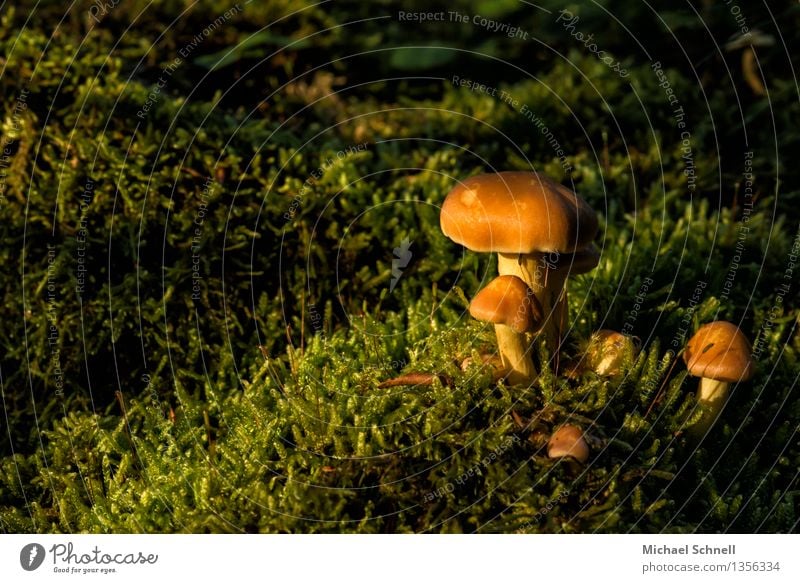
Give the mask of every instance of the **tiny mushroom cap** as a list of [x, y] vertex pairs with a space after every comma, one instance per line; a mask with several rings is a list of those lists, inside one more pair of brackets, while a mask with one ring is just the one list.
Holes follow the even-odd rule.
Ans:
[[721, 321], [715, 321], [701, 327], [689, 341], [683, 355], [689, 373], [693, 376], [728, 382], [748, 381], [752, 376], [754, 370], [751, 352], [751, 346], [747, 339], [737, 326], [729, 322]]
[[478, 320], [510, 326], [517, 333], [534, 332], [539, 328], [544, 320], [540, 304], [526, 283], [516, 276], [504, 275], [494, 279], [475, 296], [471, 302], [469, 308], [470, 314]]
[[583, 432], [580, 428], [573, 425], [564, 425], [553, 433], [548, 443], [548, 456], [553, 459], [570, 456], [584, 464], [589, 458], [589, 447], [583, 436]]
[[528, 254], [538, 252], [572, 253], [589, 245], [597, 233], [599, 227], [596, 214], [586, 202], [574, 192], [544, 175], [533, 172], [514, 171], [479, 175], [469, 178], [455, 186], [448, 194], [441, 209], [440, 222], [443, 233], [456, 242], [476, 252], [494, 252], [512, 254]]
[[613, 376], [618, 375], [626, 350], [630, 349], [634, 355], [638, 352], [636, 344], [632, 338], [614, 330], [602, 329], [592, 334], [587, 352], [588, 366], [598, 374]]
[[728, 51], [733, 51], [751, 46], [758, 47], [767, 47], [775, 45], [775, 39], [772, 35], [766, 34], [757, 29], [753, 29], [745, 33], [738, 35], [732, 40], [726, 43], [723, 47]]

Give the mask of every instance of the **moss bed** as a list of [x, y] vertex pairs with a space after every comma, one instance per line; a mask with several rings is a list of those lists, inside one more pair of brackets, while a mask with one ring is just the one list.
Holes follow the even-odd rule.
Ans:
[[[115, 7], [83, 1], [72, 6], [26, 1], [3, 7], [0, 17], [3, 112], [0, 208], [2, 318], [0, 322], [0, 532], [796, 532], [800, 515], [800, 362], [800, 210], [799, 6], [794, 2], [743, 4], [736, 15], [726, 3], [555, 3], [430, 1], [313, 4], [304, 0], [235, 3], [126, 0]], [[463, 359], [495, 348], [493, 329], [468, 317], [467, 301], [496, 274], [496, 257], [467, 251], [441, 235], [438, 207], [457, 180], [491, 170], [539, 170], [572, 187], [599, 213], [601, 260], [596, 270], [569, 280], [569, 331], [559, 358], [538, 346], [539, 381], [530, 388], [495, 383], [486, 368], [459, 366]], [[754, 345], [755, 376], [735, 386], [717, 424], [697, 439], [687, 431], [700, 415], [680, 352], [699, 325], [721, 318], [736, 323]], [[619, 377], [565, 376], [563, 363], [580, 356], [592, 331], [603, 328], [621, 330], [641, 340], [641, 354], [627, 355]], [[552, 430], [567, 421], [586, 429], [592, 454], [585, 465], [547, 459], [546, 442]], [[742, 51], [724, 48], [746, 25], [775, 41], [758, 52], [757, 78], [742, 65]], [[468, 22], [408, 22], [398, 12], [458, 11]], [[379, 388], [380, 383], [408, 371], [433, 374], [433, 384]], [[493, 31], [488, 21], [510, 25]]]

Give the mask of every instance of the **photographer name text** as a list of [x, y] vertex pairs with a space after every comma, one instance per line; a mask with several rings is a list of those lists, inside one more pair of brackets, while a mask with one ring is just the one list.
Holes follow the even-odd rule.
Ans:
[[725, 555], [736, 555], [736, 545], [734, 544], [718, 547], [708, 545], [688, 544], [680, 546], [656, 545], [643, 545], [641, 554], [648, 555], [716, 555], [722, 554]]

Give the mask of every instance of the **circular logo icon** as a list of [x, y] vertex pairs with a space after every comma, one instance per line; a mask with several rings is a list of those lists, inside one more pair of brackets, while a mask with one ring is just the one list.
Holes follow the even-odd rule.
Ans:
[[20, 553], [20, 563], [23, 569], [27, 571], [33, 571], [40, 567], [45, 558], [45, 550], [43, 546], [37, 543], [30, 543], [23, 547]]

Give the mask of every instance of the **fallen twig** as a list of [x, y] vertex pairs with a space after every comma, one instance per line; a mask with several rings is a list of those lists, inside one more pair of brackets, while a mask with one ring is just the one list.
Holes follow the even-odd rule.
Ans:
[[434, 380], [438, 379], [443, 385], [452, 387], [453, 383], [451, 379], [445, 375], [428, 373], [409, 373], [381, 382], [377, 388], [387, 388], [399, 386], [429, 386], [433, 384]]

